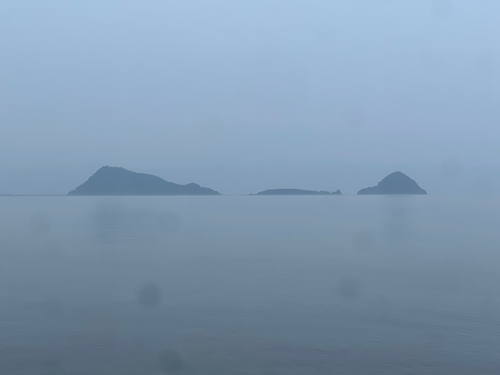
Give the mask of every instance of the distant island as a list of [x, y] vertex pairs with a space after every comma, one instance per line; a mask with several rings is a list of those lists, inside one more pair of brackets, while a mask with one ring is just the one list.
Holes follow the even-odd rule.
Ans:
[[340, 189], [334, 192], [323, 191], [319, 191], [295, 189], [291, 188], [293, 189], [271, 189], [259, 192], [256, 194], [251, 194], [254, 195], [341, 195]]
[[361, 195], [425, 195], [428, 193], [423, 189], [412, 179], [403, 173], [398, 171], [388, 175], [377, 184], [377, 186], [365, 188], [360, 190], [357, 194]]
[[153, 175], [133, 172], [119, 167], [113, 167], [105, 166], [101, 168], [84, 183], [68, 193], [68, 195], [77, 196], [103, 196], [126, 195], [131, 196], [136, 195], [140, 196], [169, 195], [221, 195], [217, 191], [192, 183], [185, 185], [181, 185], [166, 181], [159, 177]]

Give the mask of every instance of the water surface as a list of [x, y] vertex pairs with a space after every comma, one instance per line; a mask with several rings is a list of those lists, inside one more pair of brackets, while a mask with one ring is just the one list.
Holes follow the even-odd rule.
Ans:
[[245, 373], [252, 374], [369, 374], [480, 374], [499, 373], [500, 331], [500, 279], [499, 234], [500, 202], [494, 199], [470, 199], [429, 196], [137, 197], [60, 197], [0, 197], [0, 369], [7, 374], [158, 374], [162, 373], [223, 374]]

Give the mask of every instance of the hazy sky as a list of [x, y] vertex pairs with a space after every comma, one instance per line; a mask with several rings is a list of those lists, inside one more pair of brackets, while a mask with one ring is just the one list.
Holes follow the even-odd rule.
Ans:
[[[185, 183], [194, 181], [228, 193], [247, 193], [260, 188], [293, 187], [356, 191], [397, 168], [408, 173], [426, 188], [441, 186], [439, 178], [453, 180], [469, 167], [486, 168], [499, 166], [500, 112], [500, 0], [307, 0], [50, 1], [0, 1], [0, 192], [65, 192], [84, 180], [101, 165], [114, 165], [157, 174], [170, 181]], [[494, 177], [478, 174], [473, 177], [489, 190], [497, 185]]]

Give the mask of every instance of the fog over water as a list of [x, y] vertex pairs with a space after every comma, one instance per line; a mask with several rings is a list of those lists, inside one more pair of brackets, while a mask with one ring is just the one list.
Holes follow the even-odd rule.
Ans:
[[346, 374], [364, 374], [368, 370], [383, 374], [398, 374], [406, 368], [419, 374], [495, 374], [499, 368], [500, 316], [498, 234], [496, 222], [500, 211], [497, 200], [475, 200], [426, 196], [218, 197], [4, 197], [0, 200], [1, 240], [0, 321], [2, 325], [0, 365], [14, 374], [33, 374], [52, 360], [63, 374], [124, 373], [161, 373], [162, 366], [180, 368], [166, 371], [195, 374], [222, 373], [326, 374], [344, 368]]
[[[498, 46], [500, 7], [499, 0], [204, 0], [0, 1], [0, 375], [237, 374], [467, 375], [500, 374], [500, 273], [500, 170], [498, 147], [500, 136], [500, 57]], [[220, 192], [221, 196], [64, 197], [104, 165], [155, 175], [178, 184], [196, 183]], [[354, 194], [396, 171], [404, 172], [430, 194], [425, 196], [358, 196]], [[266, 189], [296, 189], [344, 193], [336, 196], [251, 196]]]

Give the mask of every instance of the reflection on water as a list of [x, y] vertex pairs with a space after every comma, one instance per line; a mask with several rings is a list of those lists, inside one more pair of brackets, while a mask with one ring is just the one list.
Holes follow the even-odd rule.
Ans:
[[88, 228], [94, 241], [100, 244], [114, 244], [127, 243], [131, 244], [151, 241], [159, 236], [174, 233], [179, 230], [180, 224], [180, 219], [178, 215], [172, 212], [130, 207], [120, 201], [104, 201], [99, 204], [91, 214], [89, 227]]
[[383, 197], [384, 201], [384, 214], [383, 227], [384, 239], [388, 247], [396, 250], [403, 251], [411, 246], [413, 233], [412, 222], [412, 211], [413, 197], [402, 196], [400, 197]]

